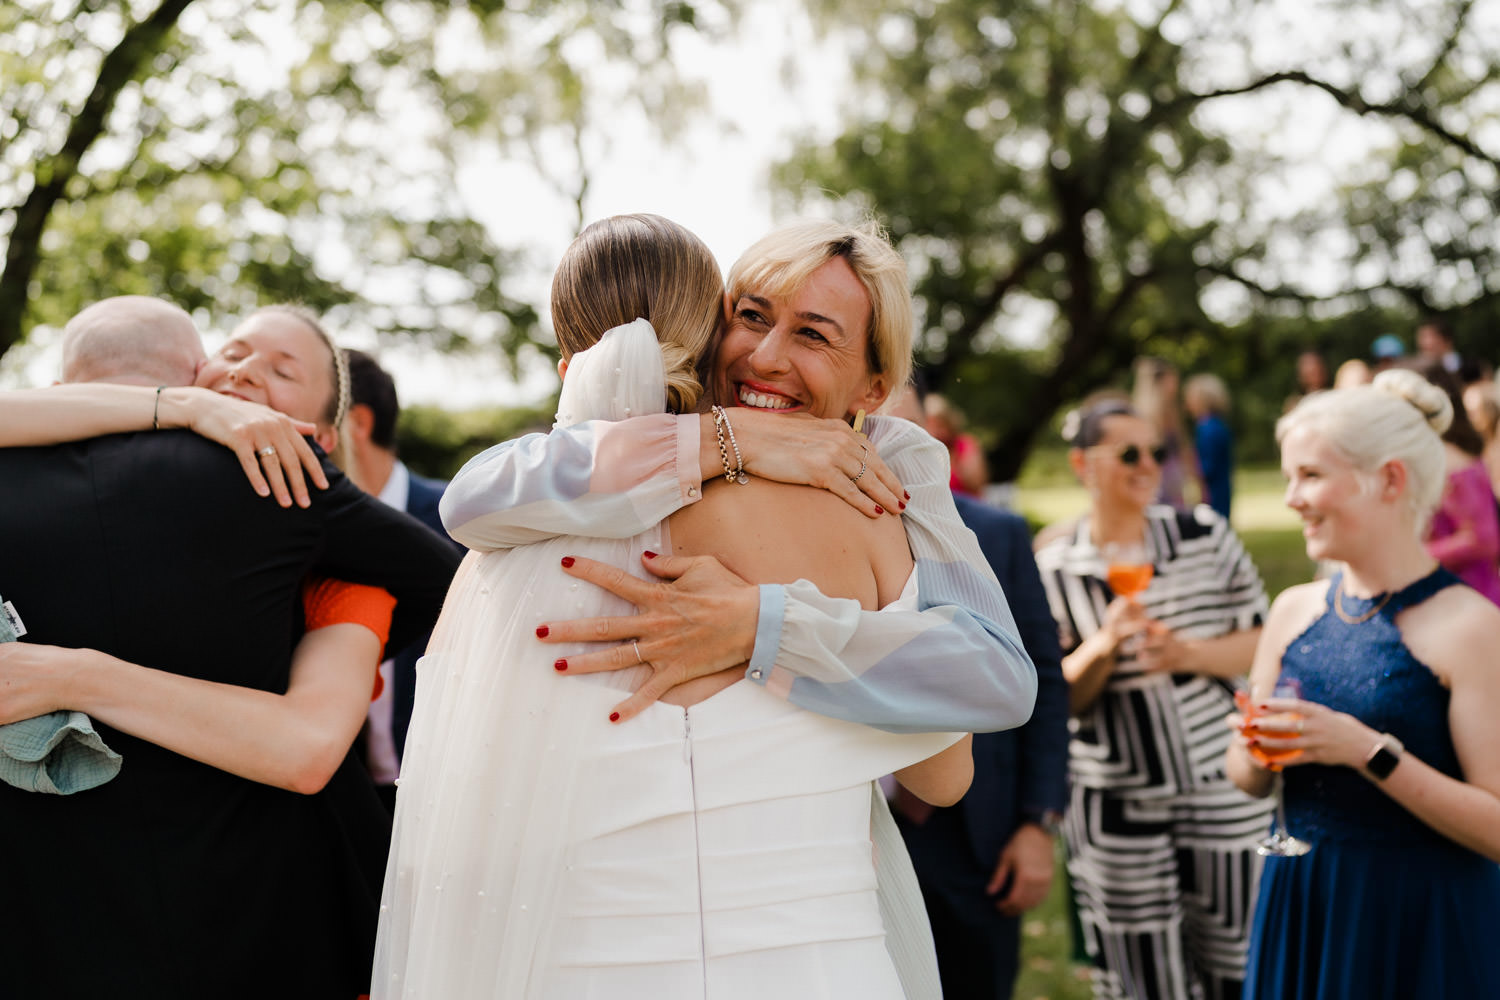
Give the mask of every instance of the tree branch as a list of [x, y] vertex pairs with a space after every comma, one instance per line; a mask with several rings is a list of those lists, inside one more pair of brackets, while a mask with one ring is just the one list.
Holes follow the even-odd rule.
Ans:
[[1288, 70], [1266, 75], [1242, 85], [1203, 92], [1186, 92], [1164, 103], [1167, 108], [1193, 103], [1199, 103], [1221, 97], [1249, 94], [1283, 83], [1293, 83], [1323, 91], [1344, 107], [1360, 115], [1374, 115], [1407, 120], [1441, 140], [1476, 158], [1500, 168], [1500, 155], [1491, 154], [1468, 137], [1454, 132], [1436, 120], [1430, 109], [1413, 99], [1401, 98], [1383, 103], [1371, 103], [1360, 94], [1316, 77], [1303, 70]]
[[0, 274], [0, 356], [19, 341], [33, 275], [39, 262], [41, 239], [51, 212], [78, 171], [81, 158], [105, 130], [107, 118], [123, 88], [149, 64], [191, 0], [164, 0], [150, 17], [129, 27], [116, 47], [104, 56], [93, 88], [71, 124], [61, 150], [36, 165], [33, 187], [17, 210], [6, 251], [4, 270]]
[[1306, 305], [1335, 302], [1351, 298], [1369, 298], [1378, 292], [1389, 291], [1397, 293], [1421, 308], [1426, 308], [1427, 298], [1425, 290], [1418, 286], [1407, 286], [1388, 281], [1362, 287], [1344, 289], [1329, 295], [1319, 295], [1307, 292], [1285, 285], [1270, 286], [1238, 273], [1231, 264], [1215, 264], [1199, 265], [1204, 272], [1233, 281], [1267, 300], [1291, 301]]
[[995, 281], [982, 299], [975, 303], [962, 325], [949, 339], [966, 344], [994, 314], [1007, 294], [1019, 284], [1038, 266], [1047, 255], [1058, 248], [1060, 240], [1059, 234], [1054, 231], [1035, 244], [1013, 264], [1009, 272]]

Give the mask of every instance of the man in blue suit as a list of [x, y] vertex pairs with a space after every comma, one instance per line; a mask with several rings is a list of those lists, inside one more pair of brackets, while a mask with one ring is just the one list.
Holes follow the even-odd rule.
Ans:
[[[1038, 686], [1034, 715], [1023, 728], [974, 736], [974, 780], [966, 796], [952, 808], [933, 808], [906, 796], [897, 796], [897, 818], [918, 875], [935, 938], [944, 997], [949, 1000], [1010, 998], [1018, 969], [1020, 916], [1046, 898], [1053, 876], [1055, 834], [1067, 801], [1068, 703], [1056, 630], [1032, 553], [1030, 534], [1022, 517], [955, 494], [959, 514], [976, 536], [1010, 603], [1023, 642], [1037, 668]], [[922, 423], [919, 393], [910, 388], [892, 412]]]
[[[451, 540], [442, 527], [438, 506], [447, 483], [413, 474], [397, 456], [396, 431], [400, 410], [393, 378], [368, 353], [349, 349], [351, 404], [344, 431], [349, 447], [349, 478], [387, 505], [408, 513], [441, 535], [462, 553], [464, 548]], [[424, 654], [429, 636], [424, 637], [399, 651], [380, 666], [386, 689], [372, 705], [366, 732], [366, 758], [384, 800], [393, 807], [395, 779], [413, 709], [417, 660]]]

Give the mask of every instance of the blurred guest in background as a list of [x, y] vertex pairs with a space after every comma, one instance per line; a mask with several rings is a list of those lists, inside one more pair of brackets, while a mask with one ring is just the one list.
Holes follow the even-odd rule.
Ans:
[[1283, 412], [1289, 411], [1306, 395], [1329, 388], [1329, 371], [1327, 363], [1322, 353], [1315, 349], [1306, 349], [1298, 355], [1296, 366], [1297, 391], [1286, 399], [1283, 406]]
[[[1010, 997], [1019, 966], [1020, 916], [1046, 898], [1053, 878], [1054, 842], [1067, 801], [1068, 696], [1060, 665], [1056, 631], [1031, 551], [1029, 530], [1023, 517], [956, 494], [954, 499], [963, 522], [973, 530], [1010, 603], [1022, 641], [1038, 670], [1037, 704], [1029, 722], [1017, 729], [973, 736], [974, 778], [968, 793], [953, 807], [932, 807], [899, 788], [895, 801], [898, 822], [917, 873], [936, 944], [943, 995], [948, 1000], [1003, 1000]], [[919, 387], [913, 382], [891, 408], [891, 413], [921, 425], [924, 419]]]
[[929, 433], [948, 448], [951, 472], [950, 488], [956, 493], [981, 498], [989, 478], [982, 448], [974, 437], [964, 432], [966, 421], [962, 412], [944, 397], [929, 393], [925, 398], [925, 425]]
[[[396, 424], [401, 418], [401, 403], [396, 396], [396, 380], [370, 355], [362, 351], [346, 351], [350, 365], [350, 415], [345, 419], [344, 430], [351, 481], [389, 507], [403, 510], [439, 534], [462, 554], [463, 548], [445, 532], [437, 507], [447, 483], [416, 475], [396, 454]], [[407, 728], [411, 723], [411, 706], [417, 690], [417, 662], [429, 646], [426, 635], [380, 664], [380, 696], [373, 700], [365, 728], [365, 759], [387, 808], [396, 808], [396, 777], [407, 742]]]
[[1334, 376], [1334, 388], [1348, 388], [1359, 385], [1368, 384], [1373, 378], [1373, 373], [1368, 363], [1362, 359], [1354, 358], [1346, 361], [1339, 366]]
[[1406, 355], [1406, 347], [1400, 338], [1393, 334], [1384, 334], [1375, 338], [1371, 346], [1371, 356], [1373, 363], [1373, 371], [1377, 373], [1393, 366]]
[[1464, 406], [1471, 423], [1479, 433], [1485, 445], [1481, 457], [1490, 478], [1492, 489], [1500, 495], [1500, 395], [1494, 382], [1489, 379], [1466, 385], [1463, 396]]
[[1159, 466], [1159, 491], [1156, 500], [1184, 512], [1191, 507], [1184, 493], [1188, 476], [1198, 477], [1199, 473], [1192, 443], [1186, 432], [1179, 399], [1180, 381], [1178, 369], [1169, 362], [1159, 358], [1145, 357], [1136, 361], [1132, 402], [1134, 411], [1154, 428], [1165, 456]]
[[[394, 380], [373, 357], [359, 350], [348, 350], [351, 402], [344, 426], [350, 479], [389, 506], [407, 512], [446, 539], [461, 554], [465, 549], [449, 539], [441, 524], [438, 507], [446, 483], [413, 474], [397, 456], [396, 437], [400, 408]], [[411, 715], [415, 690], [416, 663], [425, 650], [428, 639], [425, 635], [380, 664], [380, 695], [371, 703], [365, 733], [365, 758], [386, 806], [394, 808], [395, 781]]]
[[1185, 406], [1195, 422], [1194, 438], [1205, 492], [1204, 501], [1225, 519], [1229, 519], [1232, 498], [1233, 436], [1225, 419], [1229, 409], [1229, 393], [1224, 383], [1217, 375], [1202, 373], [1188, 378], [1184, 388]]
[[1446, 320], [1437, 316], [1427, 316], [1416, 328], [1415, 337], [1418, 357], [1424, 362], [1433, 362], [1453, 376], [1459, 377], [1465, 362], [1456, 349], [1452, 332]]
[[1454, 574], [1496, 603], [1500, 602], [1500, 520], [1489, 475], [1481, 457], [1485, 448], [1482, 437], [1468, 420], [1456, 379], [1436, 360], [1426, 359], [1416, 364], [1416, 371], [1446, 395], [1454, 416], [1442, 436], [1446, 465], [1446, 485], [1430, 523], [1426, 541], [1428, 552]]
[[1267, 603], [1260, 575], [1226, 521], [1205, 506], [1185, 514], [1154, 503], [1160, 476], [1161, 438], [1155, 426], [1118, 400], [1105, 400], [1067, 422], [1071, 465], [1091, 495], [1090, 508], [1073, 529], [1038, 550], [1037, 561], [1060, 638], [1075, 724], [1070, 749], [1072, 791], [1064, 826], [1071, 879], [1099, 998], [1238, 998], [1246, 960], [1251, 902], [1260, 868], [1254, 842], [1266, 826], [1271, 807], [1234, 790], [1221, 763], [1231, 736], [1222, 722], [1233, 706], [1228, 684], [1248, 669]]

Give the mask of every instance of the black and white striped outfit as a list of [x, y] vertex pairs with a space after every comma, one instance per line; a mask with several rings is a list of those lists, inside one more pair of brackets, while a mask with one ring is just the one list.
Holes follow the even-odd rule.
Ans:
[[[1240, 996], [1260, 862], [1253, 845], [1267, 831], [1271, 802], [1246, 797], [1227, 780], [1225, 760], [1230, 735], [1223, 718], [1234, 708], [1229, 686], [1216, 679], [1193, 674], [1143, 673], [1129, 653], [1123, 653], [1102, 694], [1074, 722], [1070, 750], [1071, 802], [1065, 825], [1069, 872], [1089, 953], [1095, 960], [1094, 993], [1099, 1000], [1232, 1000]], [[1147, 509], [1147, 545], [1155, 570], [1150, 586], [1138, 599], [1147, 613], [1185, 640], [1212, 638], [1261, 624], [1268, 605], [1256, 568], [1225, 520], [1205, 506], [1186, 514], [1155, 505]], [[1112, 596], [1086, 516], [1072, 533], [1042, 548], [1036, 558], [1066, 652], [1098, 630]]]

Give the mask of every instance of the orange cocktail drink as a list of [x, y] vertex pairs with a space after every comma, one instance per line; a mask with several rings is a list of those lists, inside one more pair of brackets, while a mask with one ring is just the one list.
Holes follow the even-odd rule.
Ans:
[[1143, 592], [1151, 582], [1154, 572], [1154, 566], [1148, 562], [1136, 564], [1112, 563], [1107, 567], [1106, 581], [1110, 588], [1117, 596], [1131, 598]]

